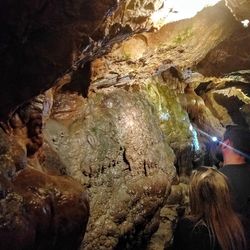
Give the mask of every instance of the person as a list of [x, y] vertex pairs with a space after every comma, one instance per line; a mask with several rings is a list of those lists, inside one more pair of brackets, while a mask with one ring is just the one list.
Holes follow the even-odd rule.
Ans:
[[227, 179], [223, 174], [213, 167], [201, 167], [193, 172], [191, 179], [189, 190], [190, 202], [190, 215], [180, 219], [175, 230], [172, 249], [175, 250], [240, 250], [246, 249], [246, 241], [244, 233], [244, 230], [239, 217], [234, 211], [231, 204], [231, 198]]
[[250, 131], [247, 129], [237, 125], [230, 125], [226, 127], [222, 142], [220, 144], [218, 156], [222, 155], [223, 159], [223, 165], [221, 169], [220, 167], [220, 172], [227, 176], [230, 184], [233, 201], [233, 206], [236, 212], [246, 218], [250, 218], [250, 166], [248, 165], [250, 158]]

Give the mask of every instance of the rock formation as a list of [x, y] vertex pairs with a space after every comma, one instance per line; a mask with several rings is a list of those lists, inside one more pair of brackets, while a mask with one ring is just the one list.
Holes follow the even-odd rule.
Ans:
[[19, 108], [4, 127], [5, 131], [0, 128], [0, 158], [1, 198], [0, 209], [1, 213], [0, 240], [0, 249], [77, 249], [81, 243], [82, 237], [85, 231], [89, 216], [89, 200], [86, 192], [80, 184], [74, 182], [73, 179], [65, 175], [64, 167], [57, 154], [43, 144], [43, 138], [42, 129], [44, 120], [48, 114], [44, 105], [47, 104], [49, 93], [38, 97], [33, 101]]

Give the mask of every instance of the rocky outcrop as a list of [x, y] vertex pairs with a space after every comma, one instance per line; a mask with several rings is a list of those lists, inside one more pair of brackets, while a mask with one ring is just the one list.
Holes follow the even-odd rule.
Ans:
[[[83, 249], [126, 249], [142, 245], [156, 229], [159, 223], [158, 213], [169, 193], [172, 179], [175, 175], [175, 170], [173, 165], [174, 157], [173, 152], [166, 142], [158, 123], [159, 121], [154, 109], [143, 92], [134, 92], [109, 87], [107, 91], [103, 90], [91, 94], [87, 100], [75, 95], [74, 100], [78, 100], [78, 105], [71, 105], [66, 114], [59, 110], [65, 110], [55, 103], [51, 118], [46, 125], [47, 140], [58, 153], [67, 167], [67, 173], [88, 188], [90, 195], [90, 207], [91, 215], [83, 245]], [[59, 94], [58, 100], [64, 100], [62, 106], [70, 99], [66, 94]], [[70, 120], [72, 112], [79, 115], [74, 115], [74, 120]]]
[[240, 26], [238, 30], [234, 32], [231, 36], [220, 43], [206, 55], [206, 57], [197, 64], [197, 68], [203, 75], [210, 76], [221, 76], [228, 73], [240, 70], [245, 70], [249, 69], [250, 65], [249, 55], [250, 47], [250, 34], [249, 29]]
[[8, 123], [3, 126], [4, 130], [0, 129], [0, 181], [1, 193], [0, 208], [1, 212], [0, 219], [0, 249], [78, 249], [85, 231], [89, 216], [89, 202], [87, 194], [83, 187], [71, 178], [63, 175], [64, 169], [61, 161], [45, 143], [43, 146], [43, 137], [42, 130], [43, 124], [50, 113], [52, 96], [51, 93], [46, 93], [27, 103], [18, 109]]
[[89, 206], [87, 194], [81, 186], [68, 177], [64, 176], [53, 175], [34, 168], [34, 163], [31, 167], [25, 148], [13, 138], [9, 139], [0, 129], [0, 176], [1, 186], [0, 208], [1, 212], [0, 217], [0, 249], [4, 249], [8, 250], [19, 249], [77, 249], [80, 244], [86, 228], [89, 214]]
[[1, 2], [0, 15], [0, 28], [1, 32], [0, 49], [1, 58], [0, 65], [1, 74], [0, 111], [0, 121], [7, 120], [9, 114], [13, 112], [17, 106], [51, 87], [57, 83], [57, 80], [68, 74], [71, 76], [76, 69], [84, 67], [85, 63], [105, 53], [114, 43], [122, 40], [135, 32], [139, 32], [150, 28], [151, 24], [148, 20], [151, 13], [160, 7], [163, 1], [120, 1], [114, 0], [100, 1], [96, 0], [92, 1], [78, 0], [73, 2], [68, 0], [51, 2], [44, 0], [37, 0], [30, 2], [16, 4], [13, 0]]
[[226, 5], [230, 10], [233, 14], [237, 20], [242, 21], [246, 19], [249, 19], [250, 15], [250, 4], [248, 0], [225, 0]]
[[248, 126], [246, 120], [248, 116], [243, 112], [246, 108], [250, 102], [249, 93], [249, 72], [244, 70], [240, 71], [234, 72], [222, 78], [217, 78], [211, 79], [206, 83], [204, 82], [202, 88], [202, 84], [196, 88], [196, 92], [201, 95], [204, 101], [207, 108], [212, 112], [213, 116], [217, 118], [224, 127], [229, 124], [240, 124], [243, 126]]

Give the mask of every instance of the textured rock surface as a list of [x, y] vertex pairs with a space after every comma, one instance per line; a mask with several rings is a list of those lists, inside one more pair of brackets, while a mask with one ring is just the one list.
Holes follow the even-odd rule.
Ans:
[[249, 69], [250, 63], [249, 57], [250, 49], [250, 34], [249, 29], [242, 27], [236, 32], [235, 32], [228, 38], [219, 44], [207, 54], [205, 58], [197, 65], [198, 70], [204, 75], [209, 76], [220, 76], [224, 74], [239, 70], [244, 70]]
[[[99, 88], [103, 87], [103, 80], [110, 79], [110, 85], [132, 84], [137, 81], [143, 82], [152, 76], [160, 74], [172, 66], [177, 66], [184, 71], [189, 68], [196, 69], [195, 66], [213, 49], [235, 32], [235, 36], [242, 29], [242, 25], [235, 20], [229, 11], [222, 2], [213, 7], [209, 7], [205, 10], [197, 14], [194, 18], [180, 21], [164, 26], [156, 33], [144, 33], [137, 35], [130, 39], [120, 44], [113, 46], [112, 51], [92, 63], [92, 79], [91, 87], [95, 88]], [[178, 89], [177, 82], [172, 84], [171, 78], [169, 85], [174, 89]], [[188, 73], [183, 77], [188, 79]], [[221, 69], [217, 64], [217, 70]], [[246, 34], [250, 31], [246, 29]], [[167, 74], [164, 78], [168, 79]]]
[[[1, 106], [1, 118], [5, 115], [4, 110], [9, 111], [19, 104], [36, 95], [41, 91], [51, 87], [58, 77], [71, 68], [74, 63], [79, 59], [80, 52], [86, 48], [90, 43], [89, 39], [98, 28], [103, 19], [116, 4], [115, 0], [101, 2], [92, 0], [91, 5], [85, 1], [58, 1], [50, 2], [49, 1], [36, 1], [16, 4], [15, 1], [5, 1], [5, 3], [1, 3], [1, 35], [1, 71], [3, 87], [1, 94]], [[16, 86], [22, 89], [21, 96]], [[93, 15], [98, 12], [98, 16]]]
[[10, 139], [0, 129], [0, 178], [1, 182], [0, 189], [0, 249], [4, 249], [8, 250], [19, 249], [78, 249], [85, 231], [89, 215], [89, 205], [87, 195], [82, 186], [74, 182], [71, 177], [53, 175], [46, 173], [34, 168], [36, 160], [33, 158], [33, 165], [27, 157], [25, 148], [22, 144], [18, 144], [14, 137]]
[[247, 0], [225, 0], [226, 5], [230, 10], [236, 18], [237, 19], [241, 21], [250, 18], [250, 2]]
[[[57, 79], [61, 78], [65, 73], [71, 73], [80, 66], [84, 68], [84, 63], [102, 54], [109, 49], [110, 45], [117, 41], [122, 40], [134, 32], [148, 29], [152, 26], [147, 22], [148, 18], [153, 11], [161, 6], [162, 1], [125, 1], [109, 0], [101, 1], [95, 0], [91, 1], [79, 0], [73, 2], [69, 0], [58, 0], [51, 2], [44, 0], [37, 0], [30, 2], [23, 2], [17, 3], [12, 0], [1, 2], [0, 15], [0, 28], [1, 32], [0, 49], [1, 58], [0, 65], [2, 79], [0, 97], [1, 101], [0, 108], [0, 120], [4, 120], [11, 110], [15, 109], [17, 105], [19, 105], [55, 84]], [[22, 89], [21, 94], [18, 89]]]
[[[158, 118], [153, 106], [147, 100], [145, 94], [138, 92], [130, 92], [120, 89], [111, 89], [93, 94], [77, 108], [83, 113], [73, 121], [68, 120], [64, 113], [59, 115], [60, 106], [56, 106], [52, 113], [53, 120], [47, 122], [46, 128], [48, 139], [68, 167], [68, 173], [84, 185], [88, 187], [90, 195], [90, 206], [91, 216], [83, 245], [83, 249], [123, 249], [142, 244], [143, 239], [148, 239], [159, 224], [158, 213], [168, 195], [175, 172], [173, 164], [174, 156], [173, 152], [165, 140], [158, 123]], [[73, 111], [77, 113], [73, 106], [69, 113]], [[67, 98], [62, 95], [59, 99]]]

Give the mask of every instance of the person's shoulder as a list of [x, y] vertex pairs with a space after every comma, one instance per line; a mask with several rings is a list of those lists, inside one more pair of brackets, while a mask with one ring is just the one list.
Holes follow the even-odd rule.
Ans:
[[222, 167], [219, 169], [219, 173], [220, 172], [224, 174], [228, 172], [230, 172], [230, 166], [227, 165]]
[[219, 169], [220, 172], [226, 175], [231, 174], [235, 173], [234, 172], [239, 170], [240, 169], [235, 166], [237, 165], [227, 165], [223, 166], [223, 167]]
[[233, 165], [226, 165], [219, 169], [220, 172], [226, 175], [235, 175], [235, 173], [245, 173], [250, 172], [250, 166], [246, 164], [235, 164]]
[[196, 249], [203, 250], [207, 250], [211, 249], [209, 230], [205, 222], [201, 219], [197, 219], [190, 217], [186, 217], [179, 220], [176, 232], [175, 231], [174, 244], [175, 248], [173, 249], [184, 250], [182, 249], [192, 250]]
[[192, 231], [194, 226], [194, 225], [193, 221], [186, 217], [183, 217], [179, 219], [177, 224], [176, 227], [176, 233], [182, 235], [186, 235], [186, 233]]
[[201, 219], [197, 221], [189, 218], [183, 218], [181, 222], [180, 227], [182, 227], [182, 231], [184, 231], [188, 234], [185, 235], [189, 235], [194, 242], [199, 241], [202, 239], [205, 241], [209, 242], [209, 229], [206, 223]]
[[231, 169], [233, 165], [228, 165], [230, 164], [226, 165], [225, 165], [220, 168], [219, 169], [220, 172], [227, 170], [230, 170]]
[[191, 219], [187, 217], [182, 217], [184, 218], [179, 219], [178, 224], [182, 226], [187, 226], [187, 227], [195, 225], [194, 224], [193, 220], [191, 220]]
[[202, 231], [207, 229], [206, 225], [202, 221], [198, 221], [192, 218], [186, 217], [184, 217], [180, 219], [178, 223], [178, 227], [181, 227], [182, 229], [182, 230], [191, 232], [195, 230], [195, 231], [199, 230], [197, 231]]

